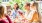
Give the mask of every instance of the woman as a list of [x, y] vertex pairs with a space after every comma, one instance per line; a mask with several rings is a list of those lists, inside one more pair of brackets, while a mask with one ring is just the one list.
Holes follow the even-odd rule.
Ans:
[[14, 4], [14, 8], [12, 14], [12, 15], [14, 19], [14, 22], [20, 22], [20, 17], [22, 13], [22, 10], [19, 9], [19, 7], [18, 3], [16, 3]]
[[14, 9], [12, 11], [13, 21], [16, 22], [14, 21], [18, 20], [17, 18], [17, 14], [19, 17], [18, 9], [19, 11], [19, 7], [18, 3], [14, 3]]
[[36, 11], [35, 12], [33, 15], [32, 20], [34, 23], [38, 23], [39, 22], [39, 18], [38, 9], [38, 3], [34, 2], [31, 8], [31, 9]]
[[18, 11], [19, 7], [17, 3], [14, 4], [14, 9], [12, 11], [12, 15], [15, 20], [17, 13], [17, 9]]
[[29, 22], [30, 23], [32, 19], [33, 15], [35, 12], [35, 10], [31, 10], [30, 7], [30, 3], [26, 3], [25, 6], [25, 12], [24, 16], [26, 20], [27, 18], [28, 22], [27, 23]]
[[1, 4], [0, 7], [0, 23], [12, 23], [9, 17], [7, 16], [9, 15], [4, 15], [4, 8]]

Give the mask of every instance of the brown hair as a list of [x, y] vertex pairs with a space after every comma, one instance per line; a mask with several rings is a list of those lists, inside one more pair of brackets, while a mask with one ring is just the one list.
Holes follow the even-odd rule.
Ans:
[[33, 5], [34, 6], [38, 5], [38, 3], [34, 2]]
[[17, 5], [16, 9], [18, 10], [19, 6], [17, 2], [16, 4]]
[[0, 18], [4, 13], [4, 7], [2, 6], [0, 6]]
[[26, 3], [26, 6], [30, 6], [30, 3]]
[[33, 5], [34, 6], [36, 6], [36, 10], [38, 11], [38, 3], [34, 2]]

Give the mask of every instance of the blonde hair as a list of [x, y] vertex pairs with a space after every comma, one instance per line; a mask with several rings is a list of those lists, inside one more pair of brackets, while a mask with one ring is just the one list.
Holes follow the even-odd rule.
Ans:
[[0, 9], [0, 17], [3, 16], [4, 12], [4, 8], [1, 4]]

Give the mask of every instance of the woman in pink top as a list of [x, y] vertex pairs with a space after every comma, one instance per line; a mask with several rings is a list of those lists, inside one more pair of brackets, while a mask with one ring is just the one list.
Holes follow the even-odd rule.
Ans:
[[4, 8], [1, 4], [0, 7], [0, 23], [12, 23], [12, 22], [8, 16], [9, 15], [4, 15]]

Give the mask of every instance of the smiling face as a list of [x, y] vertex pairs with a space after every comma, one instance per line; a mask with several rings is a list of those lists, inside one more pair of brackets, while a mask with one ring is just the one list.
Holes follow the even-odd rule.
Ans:
[[14, 5], [14, 9], [16, 9], [18, 5], [15, 3]]
[[26, 10], [30, 10], [30, 4], [26, 3], [28, 4], [25, 4], [25, 8]]

